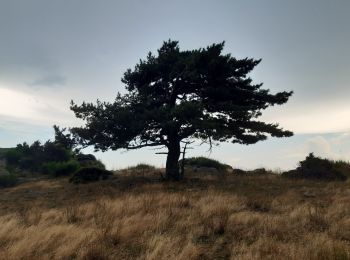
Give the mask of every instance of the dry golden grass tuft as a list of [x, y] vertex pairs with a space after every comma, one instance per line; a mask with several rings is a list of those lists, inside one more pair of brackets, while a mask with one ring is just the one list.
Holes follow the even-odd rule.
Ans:
[[16, 187], [0, 190], [0, 259], [350, 259], [350, 182], [327, 183], [297, 180], [288, 180], [274, 175], [256, 176], [234, 176], [216, 177], [212, 174], [192, 175], [181, 183], [163, 183], [150, 176], [136, 177], [129, 173], [96, 184], [72, 185], [64, 179], [34, 181], [22, 184]]

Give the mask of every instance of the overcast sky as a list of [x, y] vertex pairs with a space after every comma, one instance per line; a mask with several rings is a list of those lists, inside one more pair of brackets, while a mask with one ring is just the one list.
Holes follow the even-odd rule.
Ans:
[[[227, 144], [214, 148], [211, 154], [206, 153], [208, 147], [196, 147], [189, 154], [209, 156], [242, 168], [266, 167], [287, 169], [293, 167], [309, 152], [332, 158], [349, 160], [350, 156], [350, 49], [350, 1], [346, 0], [264, 0], [219, 1], [187, 0], [168, 1], [164, 0], [98, 0], [0, 0], [0, 147], [10, 147], [24, 141], [31, 142], [37, 139], [44, 141], [53, 137], [52, 125], [71, 126], [79, 123], [69, 109], [69, 103], [72, 99], [77, 102], [101, 100], [112, 101], [118, 91], [124, 92], [124, 87], [120, 80], [126, 69], [132, 67], [150, 51], [155, 52], [166, 39], [178, 40], [182, 50], [203, 47], [226, 40], [225, 51], [239, 58], [250, 57], [263, 59], [251, 76], [256, 83], [263, 82], [265, 87], [274, 92], [293, 89], [294, 94], [287, 104], [270, 109], [264, 113], [263, 119], [278, 123], [285, 128], [295, 132], [295, 137], [283, 139], [273, 139], [250, 146]], [[120, 168], [140, 162], [147, 162], [162, 166], [166, 163], [164, 156], [154, 155], [154, 151], [146, 148], [139, 151], [97, 153], [99, 157], [111, 168]]]

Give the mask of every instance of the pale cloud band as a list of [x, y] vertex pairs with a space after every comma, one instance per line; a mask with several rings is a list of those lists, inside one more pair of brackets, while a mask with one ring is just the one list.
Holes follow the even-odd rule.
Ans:
[[29, 94], [25, 92], [17, 90], [13, 90], [6, 88], [0, 86], [0, 116], [17, 121], [27, 122], [27, 123], [44, 125], [63, 124], [71, 124], [74, 122], [74, 118], [70, 112], [68, 106], [67, 107], [51, 105], [58, 101], [56, 99], [54, 103], [55, 95], [54, 95], [49, 99], [46, 97], [37, 95]]

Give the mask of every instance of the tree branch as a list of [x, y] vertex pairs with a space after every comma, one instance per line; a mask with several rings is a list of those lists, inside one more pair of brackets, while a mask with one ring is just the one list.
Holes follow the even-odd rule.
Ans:
[[164, 145], [164, 144], [160, 142], [157, 142], [153, 143], [149, 143], [143, 144], [132, 146], [123, 147], [126, 149], [129, 150], [137, 149], [145, 147], [150, 147]]

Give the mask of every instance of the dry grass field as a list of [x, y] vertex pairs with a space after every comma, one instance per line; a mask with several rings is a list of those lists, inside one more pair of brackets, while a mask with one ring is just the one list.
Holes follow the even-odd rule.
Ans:
[[201, 177], [192, 174], [185, 181], [178, 183], [165, 183], [156, 181], [155, 177], [137, 177], [125, 174], [121, 174], [108, 180], [93, 184], [75, 185], [68, 183], [66, 179], [32, 181], [20, 184], [16, 187], [0, 190], [0, 259], [207, 259], [350, 259], [350, 182], [319, 182], [296, 180], [288, 180], [275, 175], [255, 176], [216, 176], [202, 173]]

